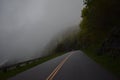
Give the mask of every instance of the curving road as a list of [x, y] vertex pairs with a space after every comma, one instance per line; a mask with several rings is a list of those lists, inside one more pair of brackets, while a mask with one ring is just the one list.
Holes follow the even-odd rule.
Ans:
[[37, 66], [21, 73], [7, 80], [119, 80], [109, 72], [107, 71], [98, 64], [96, 63], [84, 54], [83, 52], [79, 51], [75, 51], [67, 53], [66, 54], [51, 60]]

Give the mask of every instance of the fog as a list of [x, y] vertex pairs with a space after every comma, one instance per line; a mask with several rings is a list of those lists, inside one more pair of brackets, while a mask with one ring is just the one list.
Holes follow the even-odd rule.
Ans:
[[61, 31], [72, 26], [77, 25], [80, 23], [81, 17], [80, 19], [81, 14], [81, 10], [83, 6], [82, 0], [0, 0], [0, 66], [10, 63], [18, 62], [27, 60], [32, 59], [39, 55], [39, 57], [43, 54], [42, 51], [45, 47], [56, 34]]

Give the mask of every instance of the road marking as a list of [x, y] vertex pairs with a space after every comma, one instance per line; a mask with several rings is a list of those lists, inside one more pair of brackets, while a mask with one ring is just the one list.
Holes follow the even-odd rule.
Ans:
[[58, 72], [64, 64], [73, 53], [72, 53], [69, 55], [64, 59], [60, 62], [60, 63], [53, 71], [47, 78], [46, 80], [53, 80], [53, 79]]

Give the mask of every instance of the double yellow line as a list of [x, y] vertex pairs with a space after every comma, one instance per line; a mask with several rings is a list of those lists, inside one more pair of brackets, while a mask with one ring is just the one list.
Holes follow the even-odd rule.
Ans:
[[63, 65], [67, 60], [73, 53], [72, 53], [69, 55], [64, 59], [60, 62], [60, 63], [53, 71], [48, 77], [46, 80], [53, 80], [53, 79], [58, 72], [61, 68]]

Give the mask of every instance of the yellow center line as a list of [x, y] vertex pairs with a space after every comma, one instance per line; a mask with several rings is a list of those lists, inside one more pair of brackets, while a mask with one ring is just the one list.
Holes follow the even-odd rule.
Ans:
[[72, 53], [69, 55], [63, 60], [61, 62], [53, 71], [48, 77], [46, 80], [53, 80], [53, 79], [58, 72], [61, 68], [63, 65], [67, 60], [73, 53]]

